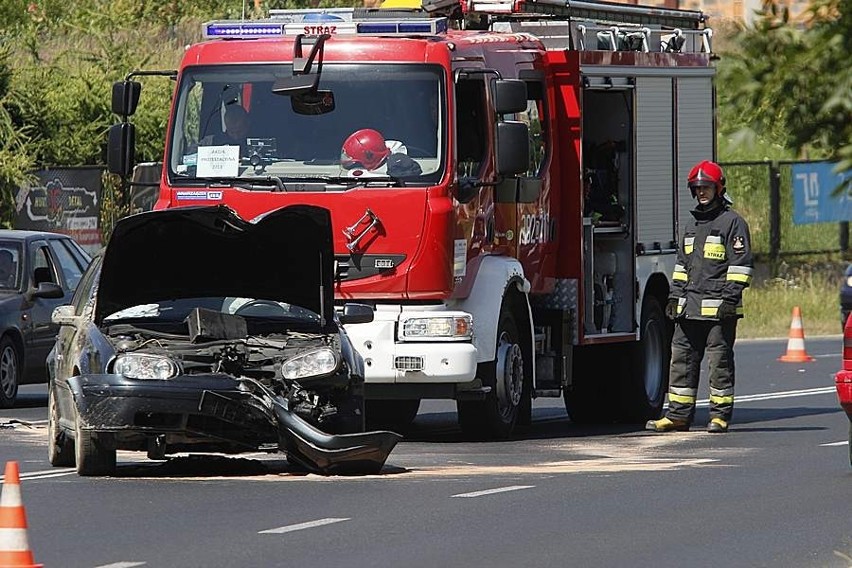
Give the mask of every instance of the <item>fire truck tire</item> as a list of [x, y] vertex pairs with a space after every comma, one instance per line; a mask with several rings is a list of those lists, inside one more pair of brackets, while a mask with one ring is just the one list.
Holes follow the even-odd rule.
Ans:
[[478, 366], [477, 376], [481, 378], [483, 385], [492, 388], [483, 401], [458, 401], [457, 405], [459, 425], [465, 434], [480, 439], [507, 439], [512, 433], [518, 419], [523, 397], [530, 396], [529, 389], [525, 387], [525, 367], [523, 351], [520, 344], [520, 335], [510, 305], [504, 301], [498, 322], [496, 360]]
[[367, 400], [365, 414], [367, 430], [389, 430], [397, 432], [405, 432], [410, 428], [418, 413], [420, 405], [420, 399], [412, 400]]
[[626, 383], [620, 391], [624, 394], [623, 403], [623, 420], [630, 422], [642, 422], [660, 417], [667, 390], [671, 352], [671, 326], [664, 316], [660, 303], [655, 297], [648, 296], [643, 303], [641, 318], [641, 340], [632, 346], [630, 357], [631, 362], [628, 372], [623, 376]]

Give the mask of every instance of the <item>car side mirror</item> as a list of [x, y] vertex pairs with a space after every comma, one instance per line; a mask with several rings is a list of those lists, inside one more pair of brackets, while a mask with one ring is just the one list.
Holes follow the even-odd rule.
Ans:
[[61, 286], [52, 282], [40, 282], [36, 288], [28, 293], [28, 299], [40, 298], [51, 299], [61, 298], [64, 297], [65, 293]]
[[74, 325], [79, 318], [75, 315], [74, 306], [70, 305], [63, 305], [55, 308], [52, 313], [51, 318], [52, 322], [59, 325]]
[[348, 303], [343, 306], [343, 310], [339, 317], [342, 324], [346, 324], [369, 323], [373, 321], [374, 317], [374, 309], [369, 305], [353, 303]]

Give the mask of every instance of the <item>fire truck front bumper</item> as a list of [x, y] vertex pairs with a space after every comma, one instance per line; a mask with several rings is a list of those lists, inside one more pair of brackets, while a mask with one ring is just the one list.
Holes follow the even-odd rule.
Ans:
[[377, 312], [377, 317], [370, 323], [344, 326], [354, 346], [364, 359], [365, 380], [368, 391], [371, 384], [433, 384], [456, 385], [467, 384], [475, 379], [477, 364], [477, 350], [470, 339], [401, 341], [397, 336], [400, 325], [397, 317], [382, 317], [382, 312]]

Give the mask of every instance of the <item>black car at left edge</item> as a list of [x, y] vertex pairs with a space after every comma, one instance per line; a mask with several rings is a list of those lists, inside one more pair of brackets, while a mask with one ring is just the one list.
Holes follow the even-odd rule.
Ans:
[[49, 232], [17, 230], [0, 230], [0, 408], [9, 408], [15, 404], [20, 384], [47, 382], [46, 358], [53, 345], [59, 328], [51, 319], [52, 310], [60, 304], [67, 303], [91, 258], [74, 240], [67, 235]]
[[224, 205], [208, 207], [185, 207], [142, 213], [118, 221], [108, 244], [83, 277], [70, 305], [57, 307], [52, 318], [62, 326], [49, 359], [49, 460], [53, 466], [75, 466], [79, 475], [110, 475], [116, 472], [116, 450], [146, 451], [149, 458], [162, 460], [177, 453], [282, 451], [297, 468], [324, 473], [378, 473], [400, 436], [391, 432], [364, 432], [363, 361], [351, 345], [341, 324], [371, 321], [374, 313], [369, 306], [348, 303], [335, 312], [333, 293], [334, 263], [330, 214], [325, 208], [301, 205], [281, 208], [248, 222]]

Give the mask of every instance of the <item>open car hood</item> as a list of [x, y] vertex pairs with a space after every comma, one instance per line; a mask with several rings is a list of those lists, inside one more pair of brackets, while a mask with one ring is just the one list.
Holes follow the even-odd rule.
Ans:
[[243, 219], [225, 205], [209, 207], [184, 207], [143, 213], [124, 218], [117, 223], [104, 253], [94, 317], [98, 326], [109, 315], [123, 309], [166, 299], [225, 296], [273, 300], [298, 305], [322, 315], [326, 324], [333, 319], [333, 253], [330, 212], [324, 208], [304, 205], [290, 206], [275, 210], [249, 222]]

